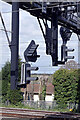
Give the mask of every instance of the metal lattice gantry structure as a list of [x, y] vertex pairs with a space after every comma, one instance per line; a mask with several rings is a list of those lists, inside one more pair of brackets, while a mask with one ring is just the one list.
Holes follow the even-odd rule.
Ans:
[[[28, 12], [32, 15], [36, 17], [39, 23], [40, 27], [42, 31], [43, 36], [45, 40], [46, 48], [46, 53], [47, 55], [51, 55], [52, 59], [52, 64], [53, 66], [57, 66], [59, 64], [63, 64], [65, 63], [65, 59], [58, 60], [58, 25], [60, 25], [65, 28], [75, 33], [79, 36], [80, 34], [80, 21], [79, 14], [80, 12], [78, 8], [80, 8], [80, 2], [36, 2], [13, 2], [9, 0], [11, 2], [8, 2], [8, 3], [12, 5], [12, 37], [10, 46], [11, 50], [11, 87], [12, 89], [16, 89], [17, 85], [18, 77], [18, 67], [19, 45], [19, 8], [20, 8]], [[42, 20], [45, 28], [45, 32], [41, 23], [41, 19]], [[52, 22], [51, 23], [51, 26], [48, 25], [48, 21]], [[6, 2], [7, 1], [3, 0], [4, 1]], [[68, 36], [68, 31], [67, 34]]]

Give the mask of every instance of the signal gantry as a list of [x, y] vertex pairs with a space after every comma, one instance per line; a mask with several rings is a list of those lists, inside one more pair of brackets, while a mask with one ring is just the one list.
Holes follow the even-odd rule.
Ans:
[[[10, 44], [11, 54], [11, 88], [14, 89], [17, 87], [18, 75], [18, 65], [19, 47], [19, 8], [20, 8], [28, 12], [32, 15], [36, 17], [40, 26], [45, 42], [46, 46], [46, 53], [47, 55], [51, 55], [52, 59], [52, 66], [56, 66], [60, 64], [65, 64], [66, 61], [71, 58], [71, 59], [75, 57], [71, 56], [67, 56], [68, 52], [74, 51], [74, 49], [68, 49], [66, 45], [67, 41], [70, 40], [70, 37], [72, 33], [76, 33], [80, 38], [80, 2], [39, 2], [36, 0], [36, 2], [12, 2], [12, 0], [9, 0], [8, 4], [12, 4], [12, 39]], [[58, 25], [60, 25], [62, 30], [61, 31], [60, 33], [62, 38], [63, 43], [61, 47], [61, 59], [59, 62], [58, 49]], [[34, 62], [37, 59], [34, 59], [36, 54], [33, 54], [30, 58], [29, 54], [24, 54], [25, 58], [25, 59], [30, 60], [32, 56]], [[43, 26], [44, 24], [45, 30], [44, 32]], [[41, 24], [43, 21], [43, 25]], [[33, 51], [29, 51], [30, 53]], [[6, 3], [6, 0], [2, 0], [5, 1]]]

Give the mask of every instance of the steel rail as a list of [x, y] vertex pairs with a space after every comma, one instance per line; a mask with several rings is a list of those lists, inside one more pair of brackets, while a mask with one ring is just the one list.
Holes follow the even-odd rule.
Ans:
[[79, 114], [77, 113], [63, 112], [56, 112], [50, 111], [36, 110], [28, 109], [14, 108], [6, 108], [0, 107], [0, 117], [2, 114], [2, 118], [3, 117], [7, 116], [5, 117], [10, 117], [25, 118], [50, 118], [48, 119], [53, 118], [62, 118], [60, 119], [64, 118], [68, 119], [66, 118], [75, 119], [76, 120], [77, 118], [77, 120], [80, 119], [80, 112]]

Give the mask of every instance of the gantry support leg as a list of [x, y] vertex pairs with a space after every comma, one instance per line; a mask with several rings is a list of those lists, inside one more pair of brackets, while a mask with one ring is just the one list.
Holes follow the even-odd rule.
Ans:
[[12, 39], [11, 44], [11, 88], [12, 90], [16, 89], [18, 78], [18, 61], [19, 53], [18, 55], [19, 49], [19, 2], [13, 2], [12, 5], [12, 36], [11, 41]]
[[54, 10], [52, 9], [53, 14], [52, 15], [51, 27], [52, 29], [52, 42], [51, 47], [52, 51], [51, 49], [52, 53], [51, 55], [52, 57], [52, 64], [53, 66], [57, 66], [58, 64], [58, 17], [57, 10]]

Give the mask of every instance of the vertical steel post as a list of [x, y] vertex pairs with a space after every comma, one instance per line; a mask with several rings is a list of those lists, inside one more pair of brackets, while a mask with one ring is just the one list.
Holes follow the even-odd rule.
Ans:
[[[77, 112], [79, 112], [80, 113], [80, 77], [78, 76], [79, 77], [79, 81], [78, 81], [78, 88], [77, 88], [77, 93], [78, 95], [77, 96], [78, 96], [78, 100], [79, 100], [79, 102], [78, 102], [78, 108], [77, 108]], [[78, 36], [79, 41], [78, 41], [78, 65], [80, 65], [80, 35]], [[78, 15], [78, 19], [80, 19], [80, 5], [78, 1], [78, 5], [77, 5], [77, 15]], [[77, 24], [77, 27], [79, 27], [79, 24]], [[80, 66], [78, 66], [78, 69], [80, 69]], [[78, 22], [77, 22], [78, 23]], [[79, 71], [78, 72], [79, 72]], [[79, 73], [78, 73], [79, 74]]]
[[19, 54], [18, 56], [19, 48], [19, 2], [12, 2], [12, 36], [11, 41], [12, 39], [11, 44], [11, 88], [12, 90], [16, 89], [18, 78], [18, 58]]
[[53, 12], [52, 17], [51, 25], [52, 31], [52, 39], [51, 48], [51, 52], [52, 54], [51, 53], [52, 59], [52, 64], [53, 66], [57, 66], [58, 64], [58, 16], [57, 9], [53, 10], [55, 9], [52, 9], [52, 14]]

